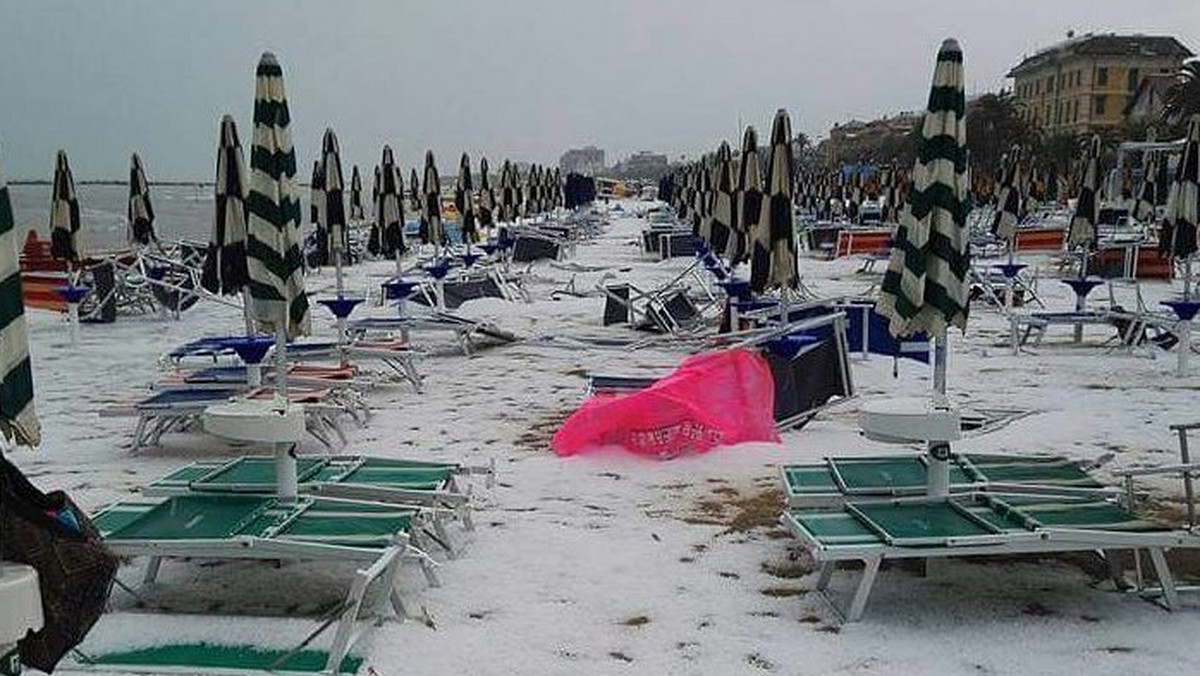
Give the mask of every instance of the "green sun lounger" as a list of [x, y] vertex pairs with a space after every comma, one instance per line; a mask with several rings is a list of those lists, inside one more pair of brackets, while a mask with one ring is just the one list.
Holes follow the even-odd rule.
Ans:
[[[184, 494], [157, 501], [120, 502], [102, 509], [93, 518], [107, 547], [120, 557], [149, 556], [144, 583], [154, 583], [164, 558], [254, 559], [275, 561], [322, 560], [361, 564], [332, 626], [336, 627], [325, 668], [334, 674], [361, 633], [359, 625], [376, 623], [385, 617], [388, 604], [399, 617], [406, 615], [395, 584], [405, 557], [419, 561], [430, 585], [438, 584], [428, 558], [412, 545], [426, 514], [419, 509], [378, 502], [302, 496], [290, 502], [266, 495], [227, 494], [223, 495]], [[360, 619], [367, 587], [376, 582], [384, 586], [378, 603]]]
[[[1159, 581], [1162, 597], [1169, 609], [1177, 604], [1177, 591], [1163, 550], [1179, 547], [1200, 548], [1200, 537], [1141, 518], [1113, 502], [1074, 495], [1064, 496], [986, 493], [965, 493], [946, 498], [913, 497], [884, 501], [847, 502], [837, 507], [790, 509], [781, 516], [781, 523], [795, 536], [821, 566], [816, 588], [825, 594], [837, 563], [844, 561], [862, 562], [863, 573], [847, 610], [830, 601], [848, 622], [859, 620], [883, 560], [908, 558], [933, 558], [1133, 549], [1147, 549]], [[1108, 557], [1110, 567], [1117, 563]]]
[[[819, 463], [788, 465], [780, 469], [788, 504], [793, 507], [838, 506], [848, 499], [882, 499], [925, 494], [928, 459], [925, 454], [897, 455], [827, 458]], [[1041, 487], [1058, 494], [1075, 492], [1094, 497], [1103, 493], [1103, 486], [1076, 462], [1059, 456], [1025, 456], [1001, 454], [955, 454], [950, 470], [951, 491], [959, 492], [1019, 487], [1026, 492]]]

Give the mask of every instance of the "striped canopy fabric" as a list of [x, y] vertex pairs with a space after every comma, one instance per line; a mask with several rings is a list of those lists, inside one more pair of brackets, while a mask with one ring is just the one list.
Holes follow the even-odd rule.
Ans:
[[1001, 180], [998, 193], [996, 209], [991, 228], [993, 234], [999, 239], [1009, 243], [1010, 250], [1015, 243], [1016, 234], [1020, 216], [1020, 202], [1019, 177], [1020, 147], [1014, 146], [1010, 153], [1004, 155], [1001, 160], [1002, 170]]
[[409, 191], [408, 195], [413, 210], [419, 215], [423, 208], [423, 200], [421, 194], [421, 187], [416, 168], [410, 168], [409, 187]]
[[486, 157], [481, 157], [480, 168], [479, 202], [477, 208], [477, 216], [480, 227], [490, 230], [494, 226], [496, 215], [496, 196], [491, 184], [488, 162]]
[[525, 183], [520, 193], [520, 197], [519, 201], [521, 205], [520, 213], [527, 218], [534, 216], [537, 212], [537, 194], [534, 186], [537, 170], [537, 165], [535, 164], [530, 166], [525, 178]]
[[716, 152], [715, 163], [715, 178], [713, 182], [714, 191], [709, 243], [713, 251], [724, 252], [729, 241], [735, 217], [735, 194], [731, 150], [728, 142], [722, 141]]
[[308, 298], [305, 291], [302, 270], [302, 258], [298, 235], [301, 218], [299, 191], [296, 175], [296, 159], [289, 128], [290, 118], [284, 87], [282, 68], [272, 53], [265, 52], [256, 69], [256, 90], [254, 110], [254, 140], [251, 152], [251, 177], [247, 205], [249, 216], [247, 226], [247, 264], [251, 302], [251, 315], [261, 330], [283, 334], [289, 339], [308, 334], [311, 326]]
[[552, 173], [551, 180], [551, 205], [553, 209], [565, 206], [563, 184], [560, 167], [555, 167]]
[[795, 288], [799, 283], [798, 260], [794, 226], [794, 211], [792, 206], [793, 164], [790, 119], [785, 109], [778, 109], [773, 120], [766, 179], [766, 202], [750, 232], [751, 252], [751, 290], [758, 293], [774, 288]]
[[240, 294], [249, 281], [246, 256], [247, 219], [245, 199], [246, 191], [246, 176], [242, 150], [233, 118], [227, 114], [221, 121], [217, 156], [213, 228], [201, 278], [201, 286], [213, 294], [229, 295]]
[[731, 264], [736, 264], [745, 260], [749, 251], [749, 238], [751, 229], [755, 227], [759, 221], [763, 207], [764, 199], [761, 165], [757, 150], [757, 135], [753, 127], [747, 127], [743, 135], [739, 171], [736, 217], [732, 234], [726, 248], [726, 257]]
[[1157, 172], [1158, 154], [1152, 151], [1146, 151], [1143, 158], [1143, 176], [1133, 214], [1135, 219], [1145, 222], [1151, 222], [1155, 219], [1157, 202]]
[[362, 198], [362, 183], [359, 169], [357, 165], [353, 165], [352, 172], [350, 199], [350, 211], [349, 218], [354, 221], [361, 221], [365, 219], [365, 215]]
[[509, 160], [504, 160], [500, 176], [500, 191], [499, 220], [503, 222], [512, 223], [516, 219], [519, 202], [516, 187], [515, 169]]
[[427, 150], [425, 157], [424, 174], [424, 181], [422, 187], [422, 217], [426, 232], [426, 241], [432, 243], [436, 246], [442, 246], [445, 242], [442, 224], [440, 179], [432, 150]]
[[693, 219], [693, 232], [706, 242], [710, 240], [711, 212], [710, 208], [712, 188], [707, 158], [703, 158], [697, 163], [696, 178], [696, 193], [694, 197]]
[[379, 166], [379, 184], [375, 207], [375, 217], [371, 237], [378, 242], [376, 253], [390, 259], [404, 253], [408, 249], [403, 235], [404, 219], [404, 193], [401, 170], [396, 164], [393, 151], [389, 145], [385, 145], [382, 150], [381, 162]]
[[479, 238], [475, 208], [474, 191], [469, 156], [465, 151], [461, 157], [455, 192], [455, 205], [460, 215], [462, 236], [465, 243], [477, 242]]
[[11, 443], [33, 447], [40, 443], [40, 426], [35, 412], [32, 370], [27, 337], [18, 253], [19, 244], [8, 187], [0, 171], [0, 434]]
[[1069, 246], [1090, 248], [1095, 244], [1098, 203], [1098, 194], [1100, 185], [1100, 139], [1098, 135], [1093, 135], [1089, 143], [1087, 153], [1084, 159], [1084, 168], [1082, 180], [1075, 210], [1069, 226], [1067, 241]]
[[882, 283], [876, 309], [889, 320], [889, 332], [897, 338], [923, 331], [939, 336], [949, 325], [965, 329], [968, 313], [968, 272], [970, 267], [966, 221], [970, 206], [967, 167], [963, 54], [956, 40], [946, 39], [939, 49], [926, 111], [921, 124], [917, 159], [914, 165], [907, 204], [894, 235], [890, 261]]
[[50, 222], [52, 241], [52, 255], [55, 259], [76, 263], [80, 260], [82, 256], [79, 244], [80, 214], [73, 178], [65, 151], [58, 150], [56, 156], [50, 216]]
[[314, 160], [310, 183], [310, 217], [308, 221], [319, 228], [323, 227], [323, 215], [324, 210], [321, 203], [323, 199], [324, 190], [323, 186], [324, 174], [321, 163], [321, 159]]
[[127, 236], [130, 244], [146, 246], [157, 239], [153, 225], [155, 217], [150, 198], [148, 184], [141, 159], [137, 153], [132, 153], [129, 184], [129, 196], [127, 208]]
[[1163, 227], [1160, 238], [1170, 244], [1170, 255], [1181, 258], [1188, 258], [1197, 251], [1197, 228], [1200, 209], [1200, 115], [1194, 115], [1190, 118], [1184, 148], [1170, 189]]
[[323, 192], [321, 204], [323, 211], [320, 219], [329, 239], [328, 250], [331, 257], [340, 257], [346, 249], [346, 232], [347, 228], [345, 204], [344, 181], [340, 157], [340, 147], [336, 136], [331, 128], [327, 128], [324, 133], [322, 144], [322, 155], [321, 164], [323, 172], [321, 178]]

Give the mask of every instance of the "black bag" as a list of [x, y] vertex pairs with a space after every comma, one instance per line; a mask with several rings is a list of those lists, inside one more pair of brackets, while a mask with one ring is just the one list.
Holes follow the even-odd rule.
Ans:
[[18, 643], [21, 662], [28, 666], [50, 674], [64, 655], [81, 642], [104, 611], [119, 564], [117, 557], [105, 548], [96, 529], [84, 513], [61, 490], [43, 494], [8, 460], [0, 456], [0, 558], [32, 566], [39, 576], [45, 624], [41, 630], [29, 634]]

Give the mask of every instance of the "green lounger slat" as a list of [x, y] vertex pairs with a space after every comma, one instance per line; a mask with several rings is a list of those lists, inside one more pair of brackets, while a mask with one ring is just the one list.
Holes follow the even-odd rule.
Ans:
[[264, 513], [276, 503], [276, 499], [256, 496], [209, 496], [197, 495], [168, 498], [119, 528], [109, 532], [106, 539], [117, 540], [227, 539], [243, 532], [252, 524], [274, 524], [272, 517], [264, 517]]
[[[289, 673], [322, 673], [329, 656], [326, 651], [306, 650], [287, 656], [287, 651], [262, 649], [252, 646], [226, 646], [203, 643], [190, 644], [175, 644], [125, 651], [90, 655], [91, 663], [108, 667], [160, 668], [164, 670], [175, 671], [185, 669], [195, 674], [205, 670], [246, 671], [267, 671]], [[354, 674], [358, 672], [364, 660], [357, 656], [348, 656], [343, 659], [339, 673]]]
[[848, 505], [848, 509], [856, 510], [878, 528], [882, 536], [891, 543], [902, 545], [909, 543], [916, 545], [931, 543], [940, 544], [948, 539], [993, 535], [997, 531], [968, 517], [948, 501], [906, 504], [862, 503]]

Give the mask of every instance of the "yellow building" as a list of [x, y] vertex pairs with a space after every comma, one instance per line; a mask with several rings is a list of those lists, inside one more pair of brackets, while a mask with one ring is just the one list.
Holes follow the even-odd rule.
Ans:
[[1025, 58], [1006, 75], [1014, 81], [1013, 93], [1027, 115], [1049, 132], [1083, 132], [1122, 124], [1128, 106], [1146, 75], [1176, 72], [1193, 53], [1175, 38], [1170, 36], [1124, 35], [1108, 34], [1075, 36], [1069, 32], [1067, 39]]

